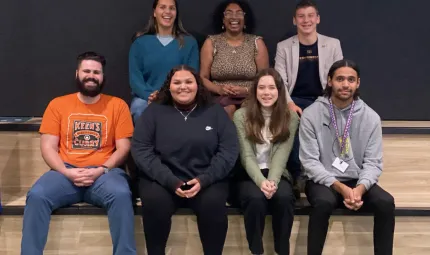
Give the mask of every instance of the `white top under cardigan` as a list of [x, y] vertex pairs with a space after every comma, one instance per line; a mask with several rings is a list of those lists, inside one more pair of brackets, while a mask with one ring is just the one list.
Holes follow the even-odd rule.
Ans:
[[262, 135], [264, 142], [263, 144], [256, 144], [256, 157], [258, 165], [260, 169], [265, 169], [269, 167], [270, 163], [270, 153], [272, 145], [270, 141], [272, 137], [272, 135], [269, 129], [270, 123], [271, 111], [261, 108], [262, 114], [264, 118], [265, 122], [265, 124], [262, 130]]

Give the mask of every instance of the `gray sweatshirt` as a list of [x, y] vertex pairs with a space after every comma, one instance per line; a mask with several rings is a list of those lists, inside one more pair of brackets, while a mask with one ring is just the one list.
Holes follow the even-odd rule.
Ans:
[[[382, 172], [382, 133], [380, 116], [360, 99], [357, 100], [354, 110], [348, 138], [345, 147], [348, 149], [343, 157], [339, 157], [340, 153], [340, 148], [339, 143], [336, 139], [335, 129], [331, 122], [328, 97], [319, 97], [313, 104], [304, 110], [301, 120], [299, 132], [300, 144], [300, 159], [305, 171], [307, 177], [316, 183], [322, 184], [329, 187], [336, 181], [358, 180], [357, 184], [363, 184], [367, 190], [375, 184]], [[340, 110], [333, 106], [339, 131], [339, 135], [343, 136], [344, 129], [347, 121], [351, 106], [344, 109]], [[350, 165], [343, 173], [332, 165], [336, 157], [338, 157]]]

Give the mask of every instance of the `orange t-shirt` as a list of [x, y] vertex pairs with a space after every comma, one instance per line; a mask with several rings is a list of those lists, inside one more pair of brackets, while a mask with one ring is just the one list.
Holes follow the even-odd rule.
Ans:
[[54, 98], [47, 107], [44, 114], [39, 132], [43, 134], [48, 134], [60, 137], [59, 146], [59, 154], [63, 161], [78, 167], [93, 166], [101, 166], [112, 155], [115, 150], [115, 141], [119, 139], [132, 137], [133, 132], [133, 125], [131, 115], [128, 106], [122, 99], [115, 97], [102, 94], [99, 101], [94, 104], [85, 104], [78, 99], [77, 93]]

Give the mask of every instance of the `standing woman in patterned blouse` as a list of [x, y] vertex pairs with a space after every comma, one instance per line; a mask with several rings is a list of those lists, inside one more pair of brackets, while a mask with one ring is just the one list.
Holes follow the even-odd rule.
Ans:
[[262, 38], [251, 33], [253, 29], [253, 16], [250, 8], [248, 4], [239, 0], [229, 0], [222, 3], [217, 9], [215, 23], [215, 28], [221, 32], [216, 35], [209, 36], [204, 43], [201, 52], [200, 73], [205, 86], [213, 93], [218, 95], [217, 100], [232, 118], [234, 113], [241, 105], [249, 93], [249, 89], [255, 76], [258, 71], [268, 68], [269, 64], [267, 48]]

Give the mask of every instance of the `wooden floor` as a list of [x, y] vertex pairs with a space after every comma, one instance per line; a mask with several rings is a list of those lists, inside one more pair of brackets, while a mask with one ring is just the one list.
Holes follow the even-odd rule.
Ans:
[[[380, 185], [394, 196], [398, 207], [430, 207], [430, 135], [384, 135], [383, 141], [384, 157], [384, 171], [380, 179]], [[25, 195], [31, 186], [43, 173], [47, 171], [47, 167], [44, 162], [40, 154], [39, 144], [40, 140], [38, 134], [34, 132], [0, 132], [0, 181], [1, 197], [3, 205], [24, 205], [25, 201]]]
[[[65, 255], [91, 255], [112, 254], [112, 247], [108, 225], [107, 218], [103, 216], [52, 216], [47, 246], [44, 255], [60, 254]], [[323, 255], [368, 255], [373, 254], [373, 241], [372, 237], [373, 219], [369, 217], [336, 216], [332, 218]], [[430, 243], [425, 240], [430, 240], [430, 217], [398, 217], [396, 221], [396, 227], [394, 243], [394, 254], [401, 255], [430, 255]], [[167, 247], [167, 254], [176, 255], [203, 255], [196, 224], [195, 216], [174, 216], [172, 228]], [[2, 216], [0, 220], [0, 255], [18, 255], [20, 250], [22, 222], [22, 217], [16, 216]], [[229, 227], [223, 255], [249, 255], [245, 236], [242, 216], [229, 216]], [[292, 233], [290, 240], [291, 255], [306, 255], [308, 216], [295, 217]], [[140, 217], [135, 217], [135, 234], [139, 255], [145, 254], [145, 241]], [[266, 254], [273, 254], [273, 241], [270, 218], [268, 216], [264, 240]]]

